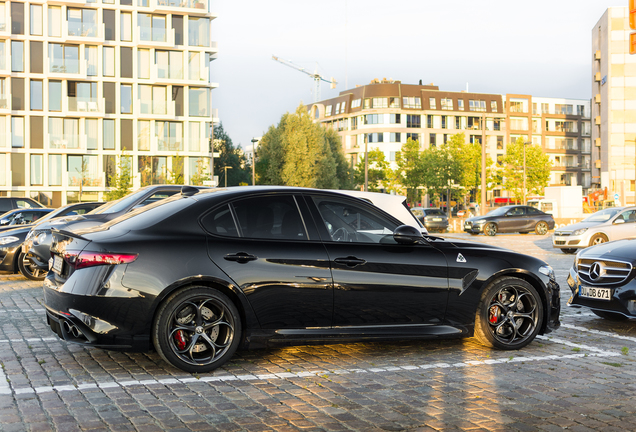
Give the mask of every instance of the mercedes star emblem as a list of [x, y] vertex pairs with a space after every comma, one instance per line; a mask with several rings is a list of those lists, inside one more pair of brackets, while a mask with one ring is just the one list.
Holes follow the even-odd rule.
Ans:
[[589, 276], [592, 281], [595, 281], [599, 279], [604, 275], [604, 271], [603, 264], [599, 262], [594, 262], [590, 268]]

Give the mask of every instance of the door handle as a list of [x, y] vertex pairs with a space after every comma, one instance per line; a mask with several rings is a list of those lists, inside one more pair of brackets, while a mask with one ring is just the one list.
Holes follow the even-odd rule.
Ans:
[[224, 256], [224, 259], [228, 261], [232, 261], [240, 263], [248, 263], [246, 262], [257, 260], [257, 257], [253, 255], [243, 252], [239, 252], [235, 254], [228, 254]]
[[345, 265], [350, 267], [354, 267], [358, 265], [362, 265], [366, 263], [366, 261], [353, 256], [349, 256], [347, 257], [342, 257], [334, 259], [334, 262], [338, 264]]

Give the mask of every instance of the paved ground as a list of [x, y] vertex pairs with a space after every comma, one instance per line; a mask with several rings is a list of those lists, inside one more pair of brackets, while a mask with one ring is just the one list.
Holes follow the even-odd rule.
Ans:
[[[406, 430], [561, 431], [636, 431], [636, 320], [619, 323], [606, 322], [583, 310], [563, 307], [561, 329], [547, 337], [541, 337], [518, 353], [486, 349], [473, 340], [393, 343], [365, 343], [284, 348], [240, 353], [222, 369], [198, 377], [167, 366], [156, 354], [126, 354], [78, 347], [59, 340], [46, 326], [39, 284], [16, 276], [0, 276], [0, 431], [74, 431], [78, 430], [201, 431], [323, 430], [392, 431]], [[472, 236], [470, 239], [507, 246], [547, 260], [555, 269], [562, 289], [562, 304], [569, 298], [565, 277], [574, 257], [552, 250], [549, 236], [529, 235]], [[463, 234], [451, 234], [447, 237], [467, 237]]]

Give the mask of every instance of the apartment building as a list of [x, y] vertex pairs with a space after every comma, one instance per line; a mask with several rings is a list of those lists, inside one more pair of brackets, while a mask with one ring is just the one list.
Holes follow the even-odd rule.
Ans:
[[610, 195], [618, 194], [622, 203], [631, 205], [635, 204], [636, 153], [636, 55], [629, 55], [629, 15], [626, 7], [614, 7], [608, 9], [592, 29], [592, 116], [593, 120], [592, 131], [592, 186], [597, 189], [607, 189]]
[[[335, 98], [315, 103], [309, 106], [310, 114], [314, 120], [337, 130], [342, 138], [344, 152], [354, 165], [364, 157], [365, 141], [369, 149], [380, 148], [388, 161], [395, 162], [395, 155], [409, 138], [418, 140], [422, 149], [444, 144], [453, 134], [464, 133], [466, 142], [482, 142], [482, 133], [485, 138], [487, 155], [498, 165], [502, 167], [506, 145], [519, 137], [541, 145], [555, 163], [550, 185], [581, 184], [585, 177], [579, 162], [585, 160], [581, 153], [585, 147], [584, 132], [589, 130], [589, 101], [540, 98], [512, 94], [506, 95], [444, 91], [433, 85], [413, 85], [391, 80], [374, 80], [370, 84], [343, 91]], [[498, 188], [488, 193], [489, 198], [506, 195]], [[486, 123], [482, 132], [482, 120]], [[584, 121], [587, 112], [588, 122]], [[589, 136], [586, 143], [589, 149]]]
[[33, 197], [50, 206], [57, 206], [78, 200], [81, 189], [83, 201], [102, 199], [109, 186], [109, 175], [115, 172], [120, 157], [125, 151], [134, 175], [134, 187], [165, 182], [171, 172], [183, 174], [186, 183], [199, 166], [209, 166], [209, 142], [213, 112], [210, 106], [210, 91], [218, 85], [210, 82], [209, 63], [216, 57], [216, 44], [210, 40], [210, 24], [216, 16], [209, 11], [208, 0], [115, 0], [51, 1], [0, 2], [0, 195]]

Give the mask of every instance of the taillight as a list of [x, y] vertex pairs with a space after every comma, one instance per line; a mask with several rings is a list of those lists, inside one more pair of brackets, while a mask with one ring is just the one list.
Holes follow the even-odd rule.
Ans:
[[67, 262], [76, 269], [79, 269], [93, 266], [104, 265], [109, 265], [126, 264], [135, 261], [139, 254], [108, 253], [93, 252], [87, 251], [83, 251], [78, 255], [74, 256], [65, 256]]

